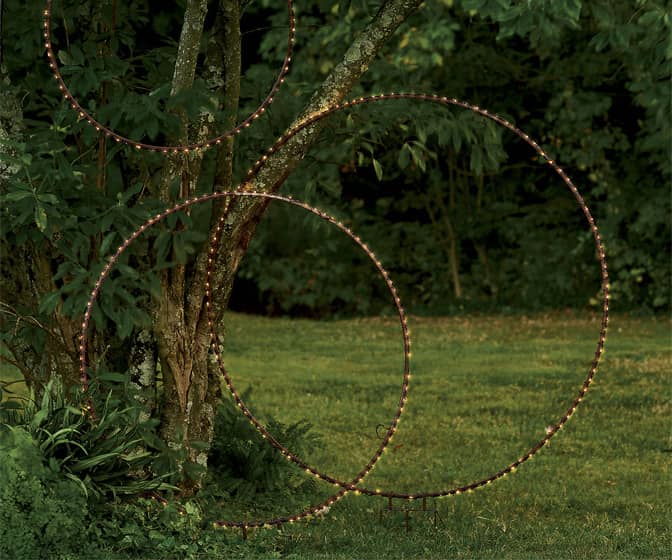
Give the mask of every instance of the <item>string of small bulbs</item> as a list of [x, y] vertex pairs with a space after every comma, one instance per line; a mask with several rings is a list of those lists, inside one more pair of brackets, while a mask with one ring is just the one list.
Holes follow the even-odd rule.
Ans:
[[[535, 456], [566, 424], [576, 411], [592, 383], [604, 350], [609, 312], [609, 282], [605, 251], [597, 225], [584, 199], [570, 178], [536, 141], [520, 129], [502, 117], [483, 108], [457, 99], [422, 93], [389, 93], [362, 97], [336, 105], [312, 115], [278, 139], [275, 143], [249, 170], [241, 188], [253, 184], [255, 178], [271, 156], [279, 150], [301, 131], [334, 113], [364, 104], [385, 101], [411, 100], [429, 102], [445, 106], [457, 106], [483, 116], [511, 130], [531, 147], [560, 177], [573, 194], [590, 228], [596, 246], [600, 264], [602, 300], [602, 318], [596, 351], [587, 375], [576, 396], [559, 420], [546, 429], [544, 437], [517, 459], [498, 471], [484, 478], [457, 487], [426, 492], [406, 493], [365, 488], [358, 485], [375, 465], [376, 460], [357, 475], [363, 475], [357, 483], [344, 481], [314, 468], [284, 446], [254, 417], [235, 388], [225, 367], [214, 326], [214, 320], [210, 308], [206, 303], [212, 348], [225, 381], [237, 405], [252, 424], [283, 456], [316, 478], [340, 487], [342, 491], [323, 502], [289, 518], [278, 518], [266, 521], [244, 522], [219, 521], [217, 526], [246, 528], [280, 524], [306, 518], [344, 496], [347, 492], [407, 500], [448, 497], [473, 492], [509, 475]], [[226, 218], [222, 218], [212, 239], [206, 275], [209, 283], [212, 277], [212, 269], [219, 242], [219, 233]], [[370, 257], [381, 272], [395, 295], [396, 291], [376, 257], [371, 252]], [[382, 454], [396, 431], [397, 423], [388, 431], [383, 441]], [[294, 200], [295, 204], [320, 215], [321, 211]], [[405, 397], [399, 404], [395, 419], [399, 419], [405, 404]], [[324, 215], [326, 219], [342, 229], [342, 224]], [[210, 284], [206, 288], [206, 301], [211, 297]], [[361, 243], [360, 238], [354, 237], [355, 242]], [[368, 254], [368, 249], [364, 244], [363, 248]]]
[[[359, 98], [336, 105], [312, 115], [282, 136], [249, 170], [243, 183], [235, 191], [220, 191], [183, 201], [150, 218], [123, 242], [109, 259], [96, 281], [87, 303], [81, 330], [79, 350], [79, 363], [82, 392], [87, 393], [89, 389], [89, 368], [87, 362], [87, 341], [93, 308], [102, 287], [122, 253], [143, 233], [170, 215], [185, 210], [193, 205], [221, 198], [244, 197], [279, 201], [293, 205], [314, 214], [336, 227], [352, 239], [374, 264], [386, 284], [398, 313], [403, 340], [404, 368], [401, 394], [397, 408], [385, 436], [373, 456], [352, 481], [344, 481], [314, 468], [281, 444], [252, 414], [237, 391], [224, 365], [215, 328], [215, 319], [211, 311], [212, 282], [224, 218], [220, 220], [212, 233], [207, 262], [205, 294], [212, 349], [227, 386], [240, 410], [265, 439], [285, 457], [316, 478], [341, 488], [333, 496], [296, 514], [257, 521], [215, 521], [214, 526], [242, 528], [244, 536], [249, 528], [275, 526], [321, 515], [349, 492], [407, 500], [455, 496], [482, 488], [514, 472], [522, 465], [533, 458], [568, 422], [584, 398], [594, 378], [604, 349], [609, 313], [609, 284], [605, 250], [595, 221], [583, 197], [564, 170], [529, 136], [504, 118], [483, 108], [457, 99], [422, 93], [387, 93]], [[407, 319], [400, 299], [389, 275], [370, 248], [344, 224], [322, 211], [290, 197], [250, 190], [250, 186], [269, 158], [301, 131], [336, 112], [370, 103], [397, 100], [413, 100], [460, 107], [489, 119], [510, 130], [524, 141], [558, 174], [575, 198], [591, 230], [600, 262], [602, 301], [602, 318], [596, 351], [586, 377], [568, 409], [546, 432], [543, 438], [517, 459], [495, 473], [476, 481], [458, 487], [428, 492], [405, 493], [364, 488], [359, 485], [376, 465], [395, 434], [407, 400], [410, 377], [410, 338]], [[184, 145], [155, 145], [133, 140], [122, 135], [99, 122], [73, 96], [61, 75], [51, 41], [51, 16], [52, 0], [48, 0], [44, 15], [44, 36], [49, 64], [63, 96], [74, 111], [100, 133], [117, 142], [137, 149], [168, 153], [185, 153], [218, 145], [225, 139], [248, 127], [264, 113], [284, 81], [289, 69], [295, 37], [295, 18], [292, 0], [287, 1], [289, 20], [288, 44], [282, 68], [268, 95], [257, 109], [232, 129], [212, 139]], [[94, 420], [96, 411], [90, 399], [84, 412]], [[270, 189], [277, 190], [280, 186], [279, 182]], [[157, 497], [163, 503], [168, 503], [164, 498]]]
[[145, 150], [164, 153], [187, 153], [197, 150], [205, 149], [221, 144], [224, 139], [240, 133], [243, 129], [251, 127], [252, 123], [262, 116], [273, 101], [278, 91], [285, 80], [290, 68], [296, 32], [296, 23], [293, 0], [287, 0], [288, 20], [288, 35], [286, 51], [280, 72], [269, 92], [260, 105], [248, 116], [233, 128], [215, 137], [198, 142], [172, 145], [156, 145], [131, 139], [106, 126], [97, 120], [73, 95], [61, 74], [51, 39], [52, 0], [47, 0], [47, 5], [43, 12], [43, 21], [45, 45], [50, 68], [64, 99], [77, 114], [98, 132], [120, 144], [125, 144], [139, 150]]

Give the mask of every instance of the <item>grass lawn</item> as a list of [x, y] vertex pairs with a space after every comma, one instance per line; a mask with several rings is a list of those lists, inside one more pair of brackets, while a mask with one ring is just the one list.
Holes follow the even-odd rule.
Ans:
[[[449, 558], [495, 559], [672, 558], [671, 401], [672, 342], [670, 321], [615, 316], [610, 323], [606, 353], [590, 392], [566, 428], [542, 451], [514, 475], [473, 493], [428, 502], [438, 509], [439, 521], [435, 528], [430, 515], [412, 513], [409, 533], [403, 527], [404, 513], [378, 516], [388, 500], [351, 495], [336, 504], [324, 519], [254, 531], [245, 543], [238, 531], [219, 530], [230, 545], [230, 557], [306, 559]], [[556, 313], [542, 316], [490, 316], [430, 319], [410, 317], [413, 350], [410, 398], [393, 444], [364, 483], [367, 487], [413, 492], [449, 488], [495, 473], [527, 451], [565, 411], [585, 378], [597, 341], [600, 320], [587, 314]], [[399, 326], [392, 318], [323, 322], [261, 318], [229, 313], [226, 319], [226, 362], [238, 389], [252, 388], [250, 407], [262, 420], [272, 416], [286, 424], [307, 418], [323, 444], [304, 459], [327, 472], [349, 480], [367, 462], [394, 413], [402, 379], [403, 354]], [[212, 519], [232, 518], [237, 507], [224, 506]], [[332, 487], [320, 487], [321, 497], [333, 493]], [[273, 515], [294, 513], [279, 506]]]
[[[274, 544], [267, 557], [308, 558], [671, 558], [672, 491], [669, 466], [672, 458], [670, 378], [672, 355], [670, 321], [616, 317], [611, 320], [605, 357], [590, 392], [564, 431], [513, 476], [474, 493], [435, 501], [441, 519], [435, 529], [429, 515], [411, 514], [411, 532], [404, 531], [404, 513], [386, 515], [381, 523], [378, 512], [388, 501], [352, 495], [334, 506], [325, 520], [254, 532], [258, 547], [249, 557], [264, 557], [262, 542]], [[411, 319], [413, 351], [410, 398], [392, 447], [365, 481], [367, 487], [414, 492], [448, 488], [497, 472], [532, 446], [565, 411], [583, 381], [596, 345], [599, 326], [597, 317], [561, 313], [541, 316]], [[399, 394], [403, 355], [398, 325], [391, 319], [321, 322], [258, 318], [233, 314], [227, 317], [226, 361], [237, 388], [252, 387], [251, 408], [263, 418], [270, 415], [286, 423], [306, 418], [322, 438], [323, 446], [305, 459], [321, 469], [344, 478], [352, 477], [373, 453], [383, 426], [391, 421]]]

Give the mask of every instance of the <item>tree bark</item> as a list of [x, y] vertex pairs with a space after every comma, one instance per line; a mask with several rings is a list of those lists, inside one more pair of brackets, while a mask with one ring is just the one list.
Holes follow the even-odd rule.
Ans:
[[[209, 330], [202, 320], [204, 288], [205, 261], [202, 255], [187, 266], [178, 266], [164, 274], [162, 280], [162, 296], [154, 331], [156, 337], [164, 383], [164, 404], [162, 412], [162, 435], [173, 448], [186, 448], [188, 459], [203, 466], [207, 465], [207, 452], [213, 436], [216, 405], [221, 395], [218, 377], [210, 366], [209, 347]], [[217, 13], [212, 36], [207, 46], [205, 78], [215, 98], [222, 100], [221, 105], [228, 116], [226, 121], [218, 124], [224, 129], [234, 128], [236, 122], [240, 83], [240, 11], [238, 1], [221, 0]], [[172, 160], [169, 169], [181, 176], [180, 199], [194, 194], [201, 168], [203, 153], [197, 152]], [[193, 81], [197, 50], [180, 46], [173, 89], [176, 93]], [[231, 183], [234, 141], [231, 136], [219, 145], [216, 156], [217, 164], [216, 173], [218, 182]], [[202, 29], [205, 13], [192, 9], [192, 14], [185, 15], [185, 26], [192, 27], [192, 32], [183, 31], [181, 41], [200, 41], [201, 35], [193, 32], [193, 27], [198, 22]], [[197, 141], [214, 135], [214, 115], [202, 114], [196, 128]], [[204, 443], [197, 450], [192, 442]], [[163, 197], [168, 198], [167, 181]], [[185, 142], [189, 127], [185, 124]], [[188, 484], [198, 486], [199, 479]]]
[[454, 163], [452, 160], [450, 164], [452, 168], [449, 174], [449, 207], [446, 206], [441, 192], [436, 193], [434, 202], [438, 208], [441, 216], [447, 244], [446, 247], [449, 263], [453, 288], [453, 293], [456, 300], [462, 299], [462, 290], [459, 269], [460, 252], [459, 249], [459, 239], [452, 222], [451, 216], [456, 210], [455, 196], [456, 188], [456, 179], [454, 171]]

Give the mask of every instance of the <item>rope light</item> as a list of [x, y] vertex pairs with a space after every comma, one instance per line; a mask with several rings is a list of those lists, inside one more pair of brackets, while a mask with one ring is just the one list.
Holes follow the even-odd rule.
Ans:
[[[396, 289], [386, 270], [371, 249], [363, 241], [341, 222], [322, 211], [293, 198], [266, 193], [265, 198], [286, 202], [316, 215], [335, 226], [353, 240], [364, 252], [373, 263], [385, 282], [397, 311], [400, 321], [404, 346], [404, 373], [401, 394], [393, 419], [387, 431], [374, 455], [352, 481], [346, 482], [326, 474], [307, 463], [280, 443], [257, 419], [245, 404], [241, 396], [235, 387], [224, 364], [216, 331], [216, 323], [210, 303], [212, 292], [214, 262], [220, 241], [221, 233], [226, 218], [222, 217], [215, 228], [211, 240], [206, 270], [205, 295], [207, 320], [210, 332], [211, 346], [226, 384], [238, 408], [264, 438], [286, 458], [317, 479], [342, 487], [340, 491], [319, 503], [289, 517], [279, 517], [267, 520], [249, 522], [233, 521], [218, 521], [214, 524], [219, 527], [261, 527], [267, 525], [278, 525], [307, 518], [330, 507], [351, 491], [361, 493], [357, 485], [369, 474], [381, 457], [395, 434], [408, 397], [408, 387], [410, 380], [410, 337], [407, 318]], [[260, 193], [247, 191], [238, 194], [259, 197]]]
[[51, 36], [52, 0], [47, 0], [46, 7], [43, 12], [44, 20], [44, 44], [49, 62], [49, 66], [58, 85], [59, 89], [70, 108], [78, 114], [79, 118], [84, 120], [98, 132], [119, 143], [125, 144], [137, 149], [166, 153], [188, 153], [195, 150], [204, 149], [220, 144], [225, 139], [239, 133], [245, 128], [247, 128], [263, 114], [274, 99], [289, 72], [295, 40], [296, 28], [293, 0], [287, 0], [288, 20], [288, 34], [287, 45], [283, 63], [279, 74], [266, 97], [254, 111], [233, 128], [216, 137], [198, 142], [176, 145], [157, 145], [131, 139], [102, 124], [76, 99], [62, 77], [52, 43]]
[[[225, 197], [242, 197], [281, 201], [303, 209], [332, 224], [352, 239], [374, 264], [383, 278], [390, 293], [400, 321], [404, 358], [402, 387], [398, 406], [385, 436], [371, 459], [352, 481], [348, 483], [320, 476], [319, 471], [300, 461], [297, 456], [284, 448], [256, 419], [242, 401], [224, 368], [218, 346], [214, 320], [211, 309], [211, 287], [215, 249], [213, 245], [219, 242], [221, 226], [216, 227], [208, 254], [208, 264], [205, 283], [208, 323], [211, 335], [211, 346], [222, 369], [227, 386], [233, 395], [237, 406], [246, 417], [257, 426], [263, 437], [268, 439], [290, 461], [300, 464], [309, 473], [345, 488], [318, 504], [309, 507], [301, 513], [261, 522], [216, 522], [216, 526], [227, 526], [244, 528], [291, 523], [324, 511], [345, 495], [348, 490], [357, 490], [356, 485], [364, 479], [382, 456], [396, 430], [407, 399], [410, 376], [410, 342], [407, 318], [396, 289], [387, 272], [370, 248], [345, 225], [321, 210], [289, 197], [260, 192], [222, 191], [187, 200], [178, 204], [150, 218], [125, 240], [108, 260], [97, 280], [88, 300], [83, 321], [79, 350], [80, 378], [83, 392], [88, 392], [89, 380], [86, 347], [93, 306], [98, 298], [101, 289], [120, 257], [137, 238], [150, 228], [169, 216], [197, 204]], [[86, 407], [86, 413], [95, 418], [94, 402], [90, 401]], [[162, 498], [161, 503], [168, 503]]]
[[[546, 429], [545, 436], [515, 460], [489, 476], [454, 488], [423, 492], [406, 493], [361, 487], [329, 475], [309, 465], [299, 457], [277, 441], [251, 413], [235, 388], [224, 365], [214, 327], [214, 322], [209, 306], [206, 310], [211, 331], [212, 348], [226, 383], [238, 406], [256, 429], [289, 460], [316, 478], [340, 486], [345, 492], [354, 491], [361, 494], [408, 500], [453, 496], [471, 492], [488, 485], [514, 472], [523, 464], [530, 460], [564, 427], [586, 395], [596, 373], [605, 345], [609, 306], [609, 283], [605, 251], [596, 223], [584, 199], [568, 175], [530, 136], [504, 118], [478, 106], [457, 99], [434, 95], [410, 93], [389, 93], [358, 98], [327, 109], [314, 115], [282, 136], [254, 165], [248, 172], [244, 183], [250, 184], [268, 160], [269, 156], [276, 152], [298, 133], [334, 113], [363, 104], [384, 101], [412, 100], [430, 102], [445, 106], [457, 106], [483, 116], [509, 129], [527, 143], [560, 177], [573, 194], [590, 228], [599, 256], [602, 285], [602, 321], [595, 354], [587, 375], [575, 398], [558, 421]], [[211, 254], [216, 254], [219, 238], [216, 232], [210, 246]], [[261, 526], [266, 523], [279, 524], [279, 519], [263, 522], [248, 523], [247, 526]], [[220, 526], [242, 526], [233, 522], [218, 522]], [[212, 261], [208, 261], [208, 283], [212, 275]], [[209, 285], [206, 291], [206, 299], [211, 297]], [[400, 403], [398, 415], [402, 412], [404, 403]], [[220, 231], [224, 217], [215, 231]]]
[[[404, 361], [403, 380], [399, 402], [386, 434], [373, 456], [351, 481], [343, 481], [312, 466], [281, 444], [253, 415], [234, 386], [222, 359], [211, 303], [214, 266], [219, 249], [224, 217], [211, 232], [208, 256], [206, 260], [205, 305], [210, 333], [210, 345], [228, 388], [242, 413], [268, 442], [286, 458], [317, 479], [339, 487], [337, 492], [321, 502], [292, 515], [254, 521], [215, 521], [215, 527], [240, 527], [246, 536], [248, 528], [273, 526], [294, 522], [324, 513], [349, 492], [407, 500], [455, 496], [482, 488], [509, 475], [535, 456], [566, 424], [580, 405], [593, 381], [604, 349], [609, 313], [609, 288], [606, 255], [597, 225], [582, 195], [564, 170], [529, 136], [504, 118], [478, 106], [457, 99], [422, 93], [387, 93], [359, 98], [336, 105], [312, 115], [278, 139], [249, 170], [244, 181], [237, 190], [216, 192], [183, 201], [151, 217], [123, 242], [109, 259], [98, 277], [88, 300], [82, 324], [79, 348], [79, 365], [82, 392], [89, 390], [89, 370], [87, 362], [87, 342], [93, 307], [103, 285], [123, 252], [147, 230], [169, 216], [197, 204], [225, 197], [252, 198], [278, 201], [298, 207], [315, 215], [334, 226], [351, 238], [373, 263], [387, 285], [399, 317], [403, 341]], [[600, 264], [602, 303], [602, 319], [595, 353], [587, 374], [575, 397], [559, 419], [547, 429], [543, 438], [513, 461], [489, 476], [454, 488], [423, 492], [406, 493], [366, 488], [360, 484], [379, 461], [396, 431], [407, 400], [410, 377], [410, 342], [407, 319], [400, 299], [389, 275], [370, 248], [345, 225], [324, 212], [301, 201], [271, 193], [247, 190], [269, 159], [301, 131], [334, 113], [371, 102], [410, 100], [463, 108], [507, 128], [529, 145], [559, 176], [573, 195], [585, 218], [594, 240]], [[232, 129], [215, 138], [196, 143], [180, 145], [154, 145], [127, 138], [99, 122], [77, 101], [62, 78], [51, 42], [51, 16], [52, 0], [48, 0], [44, 15], [44, 38], [49, 64], [60, 91], [72, 109], [98, 131], [117, 142], [141, 149], [165, 153], [184, 153], [210, 147], [248, 127], [263, 114], [284, 81], [290, 65], [295, 37], [295, 18], [292, 0], [287, 1], [289, 28], [287, 47], [282, 68], [269, 93], [256, 110]], [[95, 419], [94, 403], [90, 400], [84, 411]], [[282, 181], [268, 188], [272, 191], [278, 189]]]
[[[337, 227], [352, 239], [371, 259], [387, 284], [399, 314], [404, 340], [405, 363], [401, 397], [391, 425], [373, 457], [352, 481], [344, 481], [325, 473], [303, 461], [300, 457], [282, 445], [252, 414], [235, 388], [223, 364], [210, 303], [213, 271], [223, 223], [218, 223], [212, 235], [207, 262], [205, 294], [212, 348], [229, 390], [233, 396], [237, 406], [265, 439], [285, 457], [316, 478], [340, 487], [339, 491], [322, 502], [293, 515], [258, 521], [232, 521], [224, 520], [215, 522], [216, 527], [236, 527], [244, 529], [292, 523], [323, 512], [349, 492], [407, 500], [455, 496], [484, 487], [515, 472], [519, 467], [534, 457], [568, 422], [585, 396], [594, 378], [605, 344], [609, 307], [609, 290], [606, 256], [597, 226], [585, 201], [569, 177], [534, 140], [507, 120], [484, 109], [456, 99], [423, 94], [393, 93], [360, 98], [328, 109], [311, 117], [279, 139], [268, 151], [269, 155], [276, 152], [300, 131], [335, 112], [371, 102], [408, 99], [433, 102], [446, 106], [458, 106], [482, 115], [510, 129], [531, 146], [560, 177], [575, 197], [590, 227], [598, 251], [602, 283], [602, 319], [596, 351], [586, 378], [570, 406], [558, 420], [546, 430], [545, 436], [517, 459], [489, 476], [458, 487], [427, 492], [406, 493], [361, 487], [360, 483], [377, 463], [395, 432], [407, 398], [410, 378], [410, 344], [407, 320], [399, 297], [389, 276], [376, 256], [361, 239], [341, 223], [322, 211], [292, 198], [273, 194], [249, 191], [218, 192], [185, 201], [149, 219], [119, 246], [100, 274], [86, 307], [80, 346], [80, 370], [83, 392], [88, 390], [86, 350], [87, 334], [93, 306], [102, 285], [120, 256], [132, 242], [149, 228], [170, 215], [198, 203], [229, 196], [261, 198], [283, 201], [308, 211]], [[262, 156], [248, 172], [245, 185], [250, 183], [269, 158]], [[93, 407], [90, 403], [89, 409], [93, 414]]]

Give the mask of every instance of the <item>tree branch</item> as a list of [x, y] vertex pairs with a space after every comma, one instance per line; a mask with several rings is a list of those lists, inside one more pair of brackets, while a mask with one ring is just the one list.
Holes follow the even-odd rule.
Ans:
[[188, 0], [185, 12], [173, 77], [171, 95], [175, 95], [181, 91], [189, 88], [193, 84], [205, 18], [207, 11], [207, 0]]
[[[187, 269], [186, 265], [178, 265], [162, 272], [160, 276], [161, 286], [161, 296], [154, 328], [157, 339], [158, 353], [164, 372], [164, 388], [170, 396], [174, 387], [182, 410], [186, 410], [187, 394], [191, 374], [193, 355], [187, 346], [190, 339], [185, 319], [185, 296]], [[187, 90], [193, 85], [207, 8], [207, 0], [187, 0], [183, 24], [175, 64], [171, 90], [173, 96], [182, 91]], [[178, 154], [169, 158], [164, 168], [163, 178], [160, 189], [160, 198], [166, 202], [170, 201], [170, 185], [173, 177], [180, 176], [180, 199], [188, 197], [195, 188], [200, 170], [201, 154]], [[188, 142], [189, 124], [186, 112], [182, 111], [180, 115], [184, 127], [181, 141]], [[192, 162], [194, 169], [190, 169]]]
[[[377, 14], [350, 46], [339, 64], [335, 66], [299, 116], [287, 129], [291, 130], [311, 116], [324, 110], [342, 101], [355, 84], [366, 71], [371, 63], [387, 41], [422, 2], [422, 0], [389, 0], [381, 8]], [[270, 157], [256, 178], [249, 186], [251, 190], [268, 191], [275, 191], [305, 155], [315, 141], [323, 125], [318, 123], [300, 132], [281, 149]]]
[[[207, 0], [188, 0], [185, 12], [175, 64], [171, 88], [171, 97], [182, 91], [188, 89], [193, 85], [204, 24], [207, 11]], [[168, 158], [159, 194], [160, 199], [166, 202], [170, 200], [169, 191], [172, 178], [178, 175], [183, 175], [189, 164], [189, 154], [178, 154]], [[184, 128], [181, 140], [177, 141], [188, 142], [188, 120], [185, 112], [180, 113]], [[182, 178], [179, 198], [185, 198], [189, 196], [188, 187], [188, 178]]]
[[[311, 116], [342, 101], [369, 66], [385, 43], [420, 4], [423, 0], [388, 0], [350, 46], [339, 64], [335, 66], [295, 121], [288, 127], [288, 131], [294, 128]], [[213, 284], [216, 288], [213, 299], [215, 314], [220, 317], [228, 302], [233, 282], [233, 277], [252, 237], [257, 224], [267, 205], [267, 201], [261, 201], [250, 198], [237, 198], [229, 207], [220, 247], [220, 263]], [[250, 190], [272, 192], [277, 190], [306, 154], [318, 137], [323, 124], [320, 122], [306, 128], [296, 135], [279, 150], [270, 156], [261, 171], [245, 188]]]
[[[241, 67], [241, 35], [240, 24], [241, 12], [238, 0], [220, 0], [213, 33], [208, 45], [206, 63], [206, 80], [221, 102], [226, 118], [221, 124], [224, 130], [231, 129], [236, 125], [240, 91]], [[188, 292], [188, 317], [194, 325], [198, 325], [198, 316], [202, 311], [207, 253], [203, 252], [198, 256], [193, 277]], [[232, 182], [235, 140], [235, 136], [229, 136], [217, 147], [215, 175], [215, 184], [230, 187]], [[224, 200], [214, 203], [211, 223], [215, 224], [227, 209]]]

